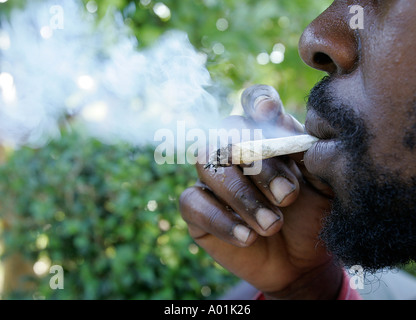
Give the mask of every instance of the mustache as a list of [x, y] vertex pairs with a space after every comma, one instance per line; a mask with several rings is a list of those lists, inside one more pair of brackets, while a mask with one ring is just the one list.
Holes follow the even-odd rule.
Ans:
[[326, 76], [320, 80], [311, 90], [308, 96], [307, 103], [307, 111], [312, 110], [316, 112], [320, 115], [324, 114], [329, 106], [332, 104], [333, 99], [329, 92], [330, 88], [332, 82], [329, 76]]
[[334, 89], [333, 80], [330, 76], [326, 76], [313, 87], [308, 96], [307, 105], [307, 111], [314, 111], [317, 115], [328, 123], [337, 134], [337, 139], [343, 140], [344, 144], [353, 145], [356, 147], [364, 146], [368, 140], [368, 132], [365, 125], [364, 119], [354, 112], [354, 108], [343, 100], [342, 97], [337, 96]]

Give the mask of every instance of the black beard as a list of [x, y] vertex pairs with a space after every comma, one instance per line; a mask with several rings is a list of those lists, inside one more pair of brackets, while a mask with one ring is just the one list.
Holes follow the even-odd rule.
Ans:
[[339, 151], [345, 158], [348, 164], [343, 172], [344, 176], [338, 178], [342, 180], [342, 193], [338, 190], [339, 186], [333, 186], [335, 195], [331, 211], [325, 218], [320, 236], [330, 252], [346, 266], [361, 265], [365, 271], [373, 272], [381, 268], [394, 267], [400, 266], [416, 258], [416, 177], [401, 177], [399, 172], [392, 172], [385, 168], [377, 168], [373, 163], [368, 153], [368, 148], [371, 138], [366, 128], [364, 121], [354, 113], [352, 108], [338, 99], [334, 98], [330, 91], [331, 78], [325, 78], [313, 88], [309, 96], [308, 107], [316, 112], [339, 132]]

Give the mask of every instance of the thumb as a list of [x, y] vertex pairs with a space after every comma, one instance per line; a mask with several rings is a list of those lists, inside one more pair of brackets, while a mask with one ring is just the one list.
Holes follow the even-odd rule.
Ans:
[[282, 102], [278, 93], [273, 87], [266, 85], [253, 85], [245, 90], [242, 95], [241, 102], [244, 110], [248, 118], [258, 126], [264, 130], [264, 134], [267, 138], [286, 136], [296, 134], [301, 134], [305, 132], [303, 125], [290, 115], [285, 112]]

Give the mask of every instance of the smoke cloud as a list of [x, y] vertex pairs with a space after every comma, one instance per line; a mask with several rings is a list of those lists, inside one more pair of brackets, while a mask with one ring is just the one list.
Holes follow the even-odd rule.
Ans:
[[70, 0], [58, 7], [54, 1], [29, 3], [24, 10], [15, 10], [8, 21], [2, 21], [0, 25], [0, 142], [15, 146], [26, 145], [38, 147], [59, 136], [59, 126], [71, 116], [88, 129], [89, 134], [109, 143], [121, 140], [136, 145], [152, 142], [155, 131], [161, 128], [175, 128], [177, 121], [185, 121], [188, 127], [208, 128], [215, 125], [219, 117], [217, 100], [205, 90], [213, 84], [205, 66], [206, 56], [196, 51], [190, 43], [186, 34], [178, 31], [166, 32], [150, 49], [137, 50], [138, 43], [125, 25], [121, 16], [111, 12], [97, 24], [94, 15], [83, 9], [80, 2]]

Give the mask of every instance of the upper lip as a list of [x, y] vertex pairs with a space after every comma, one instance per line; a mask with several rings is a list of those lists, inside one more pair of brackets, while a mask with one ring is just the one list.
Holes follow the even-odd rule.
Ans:
[[318, 138], [322, 140], [329, 140], [337, 138], [337, 133], [335, 129], [328, 123], [328, 121], [319, 116], [316, 112], [312, 110], [308, 110], [305, 123], [305, 128], [307, 133]]

